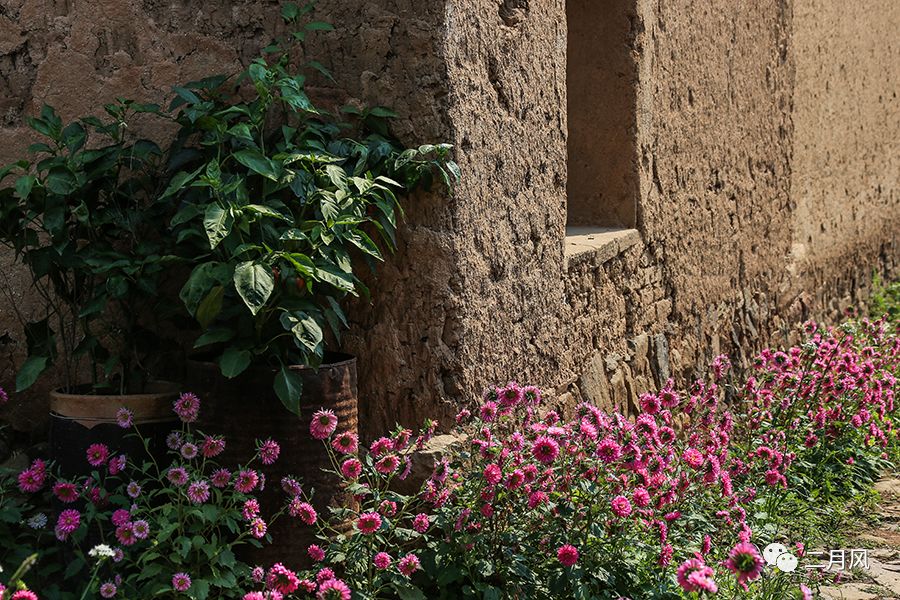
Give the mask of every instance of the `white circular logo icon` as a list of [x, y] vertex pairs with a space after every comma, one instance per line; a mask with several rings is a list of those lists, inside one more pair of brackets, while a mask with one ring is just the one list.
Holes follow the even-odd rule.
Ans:
[[778, 543], [770, 543], [763, 551], [763, 556], [769, 566], [773, 566], [784, 572], [793, 572], [798, 567], [798, 560], [785, 545]]

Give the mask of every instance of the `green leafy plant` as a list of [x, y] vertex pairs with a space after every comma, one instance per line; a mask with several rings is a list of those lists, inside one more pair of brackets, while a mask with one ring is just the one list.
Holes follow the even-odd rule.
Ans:
[[30, 128], [47, 140], [29, 146], [33, 161], [21, 160], [0, 170], [0, 181], [12, 181], [0, 190], [0, 243], [12, 249], [17, 259], [28, 268], [40, 306], [36, 317], [19, 313], [27, 337], [28, 357], [17, 376], [16, 391], [30, 387], [46, 369], [58, 361], [63, 364], [64, 387], [68, 392], [77, 384], [86, 360], [94, 389], [105, 388], [124, 393], [142, 390], [160, 342], [146, 318], [158, 312], [160, 277], [172, 257], [164, 255], [159, 241], [164, 221], [158, 206], [151, 203], [162, 151], [154, 142], [129, 135], [128, 122], [137, 114], [158, 112], [158, 107], [121, 99], [105, 107], [108, 120], [87, 117], [65, 124], [53, 109], [46, 105], [39, 116], [28, 120]]
[[344, 108], [342, 118], [315, 107], [305, 91], [306, 71], [328, 72], [316, 61], [294, 64], [292, 46], [303, 42], [307, 32], [331, 28], [316, 21], [301, 26], [298, 20], [312, 9], [287, 4], [282, 15], [297, 31], [276, 43], [238, 75], [214, 77], [175, 88], [177, 96], [170, 106], [180, 127], [169, 158], [169, 181], [160, 201], [178, 206], [171, 223], [179, 254], [194, 267], [179, 296], [202, 330], [193, 345], [211, 354], [226, 377], [236, 377], [254, 363], [275, 370], [274, 388], [287, 409], [298, 414], [303, 382], [289, 365], [318, 366], [323, 360], [328, 332], [339, 342], [341, 330], [349, 325], [344, 309], [346, 298], [369, 294], [355, 270], [360, 258], [373, 266], [384, 258], [380, 245], [393, 249], [398, 218], [403, 214], [397, 198], [421, 186], [429, 187], [436, 172], [449, 187], [458, 177], [458, 168], [448, 157], [451, 147], [445, 143], [405, 149], [389, 136], [388, 121], [394, 113], [380, 107], [368, 109]]
[[870, 303], [870, 315], [874, 318], [879, 318], [886, 315], [888, 320], [893, 323], [900, 321], [900, 281], [885, 283], [877, 272], [873, 278], [873, 291]]

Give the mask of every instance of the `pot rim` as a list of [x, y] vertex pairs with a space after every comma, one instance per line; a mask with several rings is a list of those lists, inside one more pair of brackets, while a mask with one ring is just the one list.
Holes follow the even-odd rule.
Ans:
[[[129, 399], [135, 401], [139, 401], [143, 399], [154, 399], [163, 396], [169, 396], [180, 393], [181, 389], [181, 385], [175, 382], [163, 380], [155, 380], [148, 382], [148, 391], [132, 394], [103, 394], [74, 392], [76, 393], [62, 391], [62, 388], [55, 388], [49, 392], [51, 400], [56, 399], [64, 400], [67, 399], [80, 399], [89, 398], [98, 403], [104, 401], [113, 400], [121, 402], [124, 399]], [[88, 386], [91, 384], [82, 384], [74, 387]]]

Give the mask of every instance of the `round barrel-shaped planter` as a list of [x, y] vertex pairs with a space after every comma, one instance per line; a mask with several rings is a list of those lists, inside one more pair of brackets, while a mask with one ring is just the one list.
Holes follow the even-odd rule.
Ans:
[[[264, 518], [283, 507], [287, 498], [280, 485], [281, 479], [289, 475], [297, 478], [307, 492], [315, 490], [313, 505], [320, 514], [327, 515], [327, 505], [345, 501], [340, 478], [322, 471], [331, 465], [323, 441], [312, 438], [309, 428], [313, 413], [322, 408], [333, 411], [338, 419], [337, 433], [358, 431], [358, 410], [356, 358], [346, 354], [328, 353], [319, 369], [299, 365], [288, 367], [302, 377], [303, 387], [299, 418], [284, 407], [273, 390], [275, 370], [252, 366], [236, 378], [228, 379], [222, 376], [217, 363], [189, 360], [186, 390], [197, 394], [201, 401], [199, 424], [204, 432], [225, 435], [227, 449], [217, 460], [231, 469], [250, 460], [255, 454], [257, 440], [273, 439], [281, 446], [281, 454], [273, 465], [262, 467], [267, 487], [258, 495]], [[248, 548], [243, 558], [267, 566], [277, 561], [295, 568], [308, 564], [306, 546], [315, 542], [314, 529], [286, 513], [268, 529], [274, 542], [259, 549]]]
[[151, 453], [159, 457], [165, 454], [165, 437], [176, 424], [177, 418], [173, 412], [173, 404], [179, 393], [179, 385], [169, 382], [151, 382], [144, 393], [120, 395], [91, 394], [87, 385], [69, 392], [56, 391], [50, 392], [50, 458], [56, 462], [63, 477], [75, 477], [87, 475], [95, 468], [88, 464], [86, 454], [88, 446], [95, 443], [105, 444], [113, 454], [124, 453], [141, 461], [144, 450], [141, 441], [117, 424], [116, 415], [120, 408], [125, 407], [134, 414], [134, 422], [142, 436], [149, 440]]

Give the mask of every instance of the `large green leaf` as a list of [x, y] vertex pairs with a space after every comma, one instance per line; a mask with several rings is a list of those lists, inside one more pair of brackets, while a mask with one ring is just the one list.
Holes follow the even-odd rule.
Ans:
[[234, 153], [233, 157], [240, 163], [258, 174], [275, 181], [279, 180], [280, 170], [277, 164], [257, 150], [251, 149], [246, 149]]
[[218, 204], [212, 204], [207, 207], [204, 217], [204, 225], [209, 241], [211, 249], [214, 249], [231, 231], [234, 221], [230, 209], [224, 208]]
[[235, 377], [244, 371], [250, 365], [251, 359], [251, 353], [246, 350], [241, 350], [234, 347], [229, 347], [222, 355], [219, 362], [221, 372], [226, 378], [231, 378]]
[[31, 356], [24, 363], [18, 373], [16, 379], [16, 391], [19, 392], [26, 390], [35, 382], [40, 375], [48, 367], [48, 357], [44, 356]]
[[269, 267], [250, 261], [246, 261], [236, 266], [233, 279], [236, 289], [254, 316], [263, 307], [273, 291], [274, 285], [274, 277]]
[[221, 284], [213, 287], [199, 305], [196, 312], [196, 319], [204, 329], [209, 327], [221, 311], [222, 307], [225, 288]]
[[191, 315], [195, 314], [202, 300], [206, 298], [211, 288], [217, 285], [224, 285], [230, 278], [230, 269], [227, 264], [216, 262], [206, 262], [195, 267], [179, 295]]
[[274, 389], [277, 395], [287, 410], [294, 414], [299, 416], [300, 412], [300, 399], [302, 394], [303, 384], [303, 380], [299, 374], [282, 366], [275, 378], [274, 385]]

